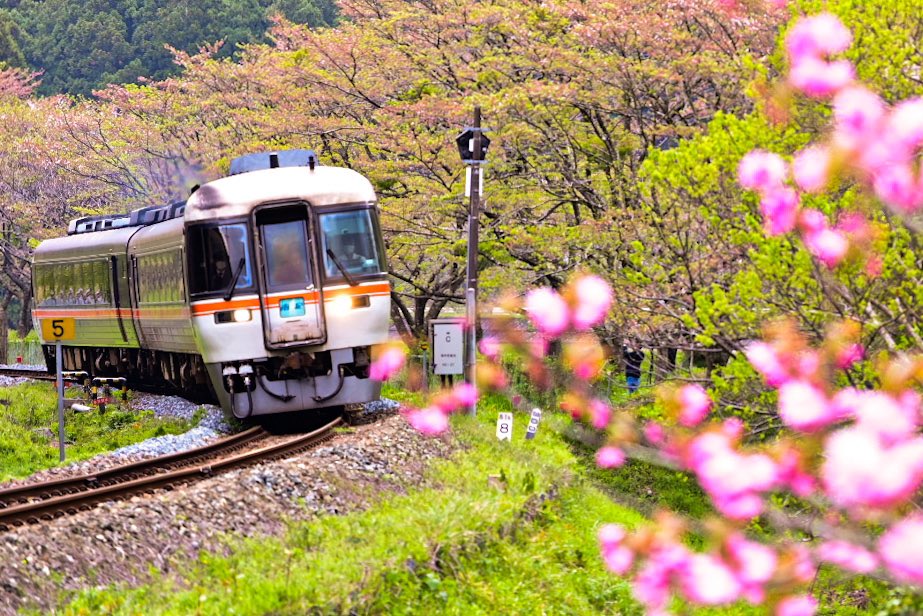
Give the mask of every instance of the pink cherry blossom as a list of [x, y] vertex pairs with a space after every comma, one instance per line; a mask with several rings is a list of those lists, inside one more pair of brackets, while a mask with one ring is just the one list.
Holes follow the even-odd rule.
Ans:
[[704, 389], [700, 386], [696, 384], [687, 384], [680, 388], [677, 396], [680, 404], [679, 423], [688, 427], [693, 427], [699, 424], [707, 415], [712, 405], [712, 401]]
[[645, 438], [652, 446], [662, 446], [665, 441], [665, 432], [662, 425], [654, 421], [648, 421], [644, 426], [642, 431]]
[[801, 190], [811, 193], [818, 193], [824, 190], [829, 181], [830, 165], [830, 154], [829, 149], [823, 146], [811, 146], [800, 151], [795, 157], [792, 165], [794, 180]]
[[918, 408], [913, 404], [912, 399], [907, 399], [910, 404], [903, 404], [892, 396], [882, 392], [874, 391], [865, 391], [852, 396], [853, 410], [857, 427], [880, 438], [884, 444], [890, 445], [903, 440], [913, 435], [917, 431], [919, 416]]
[[442, 434], [449, 428], [448, 418], [444, 412], [438, 408], [434, 407], [428, 407], [423, 409], [407, 411], [406, 416], [411, 426], [423, 434], [430, 436]]
[[840, 91], [834, 99], [833, 104], [834, 117], [836, 124], [835, 128], [841, 137], [855, 143], [860, 143], [877, 136], [887, 112], [884, 101], [875, 93], [862, 86], [851, 86]]
[[605, 524], [598, 530], [598, 537], [603, 558], [607, 568], [613, 573], [621, 576], [628, 571], [633, 563], [634, 555], [632, 551], [621, 543], [625, 536], [624, 528], [616, 524]]
[[839, 264], [845, 256], [849, 246], [848, 240], [843, 233], [827, 228], [817, 232], [805, 234], [804, 239], [805, 244], [809, 251], [814, 256], [828, 267], [832, 268]]
[[684, 595], [691, 600], [699, 604], [716, 605], [731, 603], [739, 598], [742, 590], [741, 584], [727, 565], [717, 558], [708, 554], [694, 554], [688, 560], [685, 565], [680, 571], [679, 580]]
[[791, 61], [795, 63], [812, 58], [818, 58], [845, 51], [850, 46], [852, 39], [852, 34], [835, 15], [826, 12], [803, 18], [797, 21], [785, 37], [785, 45]]
[[820, 560], [832, 563], [842, 568], [852, 572], [865, 574], [874, 571], [878, 565], [878, 561], [874, 554], [863, 547], [841, 540], [833, 540], [824, 543], [817, 548], [817, 555]]
[[478, 397], [477, 389], [474, 384], [461, 382], [455, 385], [452, 391], [452, 395], [459, 407], [465, 407], [469, 406], [477, 401]]
[[914, 514], [893, 525], [880, 539], [878, 545], [878, 551], [889, 571], [900, 581], [917, 584], [923, 583], [923, 516]]
[[607, 446], [599, 449], [596, 454], [596, 465], [600, 468], [606, 469], [619, 467], [623, 465], [626, 458], [624, 452], [619, 448], [611, 446]]
[[895, 106], [888, 120], [888, 134], [895, 140], [903, 145], [909, 150], [915, 149], [923, 144], [923, 97], [916, 97], [901, 102]]
[[553, 337], [560, 335], [567, 329], [570, 321], [569, 309], [564, 299], [555, 291], [549, 288], [541, 288], [530, 291], [527, 295], [525, 301], [525, 309], [531, 321], [539, 331]]
[[804, 432], [814, 432], [836, 421], [840, 418], [837, 412], [837, 407], [829, 402], [825, 394], [812, 384], [799, 380], [784, 383], [779, 389], [779, 415], [783, 422], [788, 426]]
[[828, 496], [835, 504], [846, 508], [855, 506], [886, 507], [903, 502], [917, 490], [923, 475], [923, 438], [915, 437], [891, 446], [886, 445], [875, 433], [856, 427], [840, 429], [828, 437], [825, 443], [825, 458], [821, 468], [821, 477]]
[[876, 195], [883, 201], [899, 212], [912, 213], [923, 203], [923, 192], [917, 182], [912, 168], [909, 163], [897, 165], [890, 165], [878, 171], [874, 177], [873, 188]]
[[853, 65], [845, 60], [829, 62], [814, 58], [806, 58], [799, 61], [791, 67], [788, 78], [791, 85], [808, 96], [815, 98], [825, 98], [835, 93], [854, 82], [855, 74]]
[[484, 336], [479, 342], [479, 349], [482, 354], [489, 359], [495, 361], [499, 358], [501, 347], [499, 339], [494, 336]]
[[611, 419], [612, 411], [610, 406], [604, 402], [598, 399], [592, 399], [588, 406], [592, 424], [595, 429], [605, 429], [608, 425]]
[[798, 595], [787, 597], [783, 599], [776, 605], [775, 616], [812, 616], [816, 613], [818, 606], [817, 600], [809, 595]]
[[745, 188], [764, 192], [779, 188], [786, 179], [787, 171], [785, 161], [776, 154], [758, 150], [753, 150], [744, 156], [738, 165], [738, 176], [740, 184]]
[[590, 275], [580, 277], [576, 282], [574, 287], [577, 303], [573, 316], [574, 327], [579, 330], [587, 330], [604, 321], [612, 302], [612, 291], [609, 285], [600, 276]]
[[388, 347], [370, 364], [369, 373], [370, 378], [379, 381], [384, 381], [390, 378], [399, 372], [404, 366], [406, 359], [406, 355], [401, 349], [394, 347]]
[[766, 380], [769, 385], [773, 387], [777, 387], [785, 382], [791, 377], [773, 347], [765, 342], [757, 341], [746, 346], [745, 351], [745, 356], [750, 363]]
[[762, 584], [770, 580], [776, 568], [778, 558], [774, 550], [768, 546], [746, 539], [742, 534], [733, 534], [726, 542], [726, 547], [734, 565], [738, 579], [746, 585]]
[[838, 354], [836, 358], [836, 364], [838, 368], [843, 369], [848, 368], [857, 362], [863, 360], [865, 352], [864, 348], [861, 344], [855, 343], [850, 345], [849, 345]]
[[764, 218], [764, 228], [767, 234], [773, 236], [784, 234], [794, 229], [796, 225], [799, 202], [798, 194], [788, 186], [779, 186], [764, 193], [760, 202], [760, 211]]
[[792, 492], [796, 495], [802, 497], [806, 497], [813, 493], [817, 488], [817, 483], [814, 476], [805, 471], [801, 452], [795, 449], [787, 449], [781, 454], [778, 464], [779, 479], [782, 484], [788, 485]]

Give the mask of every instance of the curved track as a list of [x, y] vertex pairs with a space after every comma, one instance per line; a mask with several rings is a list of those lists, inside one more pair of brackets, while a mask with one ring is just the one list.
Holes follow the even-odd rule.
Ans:
[[236, 451], [273, 436], [261, 428], [254, 428], [200, 448], [118, 467], [96, 474], [0, 490], [0, 530], [48, 519], [90, 508], [101, 502], [121, 499], [140, 493], [149, 493], [159, 489], [210, 477], [228, 470], [297, 453], [318, 445], [332, 437], [334, 428], [343, 423], [340, 417], [310, 433], [286, 437], [272, 437], [283, 441], [241, 453]]
[[27, 378], [41, 380], [56, 381], [56, 375], [49, 373], [47, 370], [35, 369], [0, 368], [0, 376]]

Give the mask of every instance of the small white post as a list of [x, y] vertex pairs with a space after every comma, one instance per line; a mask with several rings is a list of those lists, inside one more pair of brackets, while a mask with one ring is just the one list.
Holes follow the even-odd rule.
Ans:
[[62, 343], [59, 339], [55, 344], [56, 362], [56, 370], [58, 401], [58, 416], [59, 428], [58, 432], [60, 461], [65, 461], [65, 438], [64, 415], [64, 393], [63, 370]]

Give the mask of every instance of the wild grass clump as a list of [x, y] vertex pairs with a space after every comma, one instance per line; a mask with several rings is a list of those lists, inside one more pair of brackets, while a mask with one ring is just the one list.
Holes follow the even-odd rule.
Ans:
[[[24, 477], [37, 471], [59, 464], [57, 398], [54, 386], [47, 383], [27, 383], [0, 389], [0, 481]], [[136, 410], [110, 404], [106, 413], [101, 414], [95, 410], [85, 413], [77, 413], [71, 410], [65, 412], [66, 462], [81, 460], [156, 436], [186, 432], [195, 422], [174, 418], [157, 418], [152, 411]], [[78, 395], [75, 391], [67, 396]]]

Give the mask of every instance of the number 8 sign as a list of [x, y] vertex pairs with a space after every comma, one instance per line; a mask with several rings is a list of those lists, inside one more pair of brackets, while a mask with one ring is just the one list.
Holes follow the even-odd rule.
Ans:
[[500, 412], [498, 418], [496, 435], [498, 440], [505, 440], [510, 441], [512, 434], [513, 417], [512, 413], [506, 412]]

